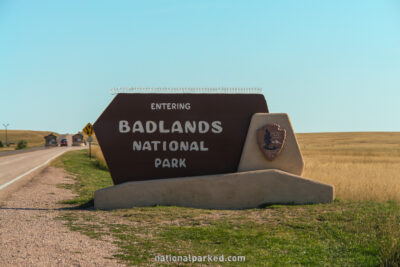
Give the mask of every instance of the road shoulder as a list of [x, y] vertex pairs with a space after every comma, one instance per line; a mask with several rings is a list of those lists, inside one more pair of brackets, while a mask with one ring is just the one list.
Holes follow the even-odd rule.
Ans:
[[77, 232], [71, 232], [58, 217], [69, 212], [68, 205], [59, 204], [60, 201], [74, 197], [72, 191], [56, 186], [60, 184], [70, 184], [74, 182], [63, 169], [47, 167], [38, 174], [26, 182], [24, 186], [10, 194], [7, 200], [3, 202], [0, 208], [0, 229], [1, 245], [0, 266], [52, 266], [56, 265], [75, 266], [124, 266], [116, 261], [108, 258], [117, 252], [117, 247], [110, 242], [90, 238]]

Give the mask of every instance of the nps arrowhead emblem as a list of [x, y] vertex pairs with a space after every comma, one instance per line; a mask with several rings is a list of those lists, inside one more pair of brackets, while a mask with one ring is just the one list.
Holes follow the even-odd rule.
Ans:
[[279, 124], [268, 124], [261, 128], [257, 130], [257, 141], [260, 148], [267, 160], [272, 161], [279, 155], [285, 144], [286, 136], [286, 130], [281, 128]]

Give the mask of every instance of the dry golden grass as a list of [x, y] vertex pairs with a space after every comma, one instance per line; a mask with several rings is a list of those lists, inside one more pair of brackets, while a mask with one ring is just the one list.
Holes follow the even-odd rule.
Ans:
[[304, 176], [315, 180], [334, 185], [336, 196], [341, 199], [356, 200], [366, 200], [387, 201], [389, 200], [400, 201], [400, 132], [355, 132], [353, 133], [319, 133], [297, 134], [298, 139], [305, 162], [305, 169]]
[[103, 169], [108, 169], [107, 165], [100, 147], [97, 145], [92, 145], [92, 157], [96, 159], [98, 166]]
[[[380, 132], [361, 132], [359, 133], [317, 133], [297, 134], [298, 139], [305, 162], [305, 169], [304, 176], [315, 180], [334, 185], [336, 197], [349, 200], [365, 200], [386, 201], [391, 200], [400, 201], [400, 133]], [[107, 168], [103, 155], [99, 146], [93, 146], [92, 154], [97, 160], [100, 167]]]
[[[18, 141], [23, 140], [27, 141], [28, 148], [29, 147], [43, 146], [45, 145], [45, 141], [44, 136], [48, 135], [52, 132], [44, 131], [39, 131], [19, 130], [8, 130], [8, 142], [11, 143], [16, 143], [8, 148], [6, 148], [8, 147], [0, 148], [0, 151], [7, 150], [14, 150], [16, 145]], [[5, 147], [5, 130], [0, 130], [0, 139], [3, 143]]]

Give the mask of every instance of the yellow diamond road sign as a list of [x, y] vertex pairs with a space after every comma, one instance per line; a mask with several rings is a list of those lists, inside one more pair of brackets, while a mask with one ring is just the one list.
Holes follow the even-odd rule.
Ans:
[[89, 136], [90, 137], [93, 133], [93, 127], [91, 123], [88, 123], [83, 130], [83, 132]]

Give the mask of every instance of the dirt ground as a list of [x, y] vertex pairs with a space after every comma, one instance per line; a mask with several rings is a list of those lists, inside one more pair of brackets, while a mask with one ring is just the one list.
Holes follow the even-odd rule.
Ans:
[[70, 231], [61, 220], [54, 219], [66, 212], [66, 205], [58, 204], [60, 200], [70, 199], [74, 196], [69, 189], [57, 188], [57, 184], [64, 183], [73, 183], [63, 170], [47, 166], [45, 169], [16, 191], [0, 204], [0, 266], [125, 266], [112, 259], [106, 259], [117, 253], [117, 247], [110, 242], [92, 239], [77, 232]]

